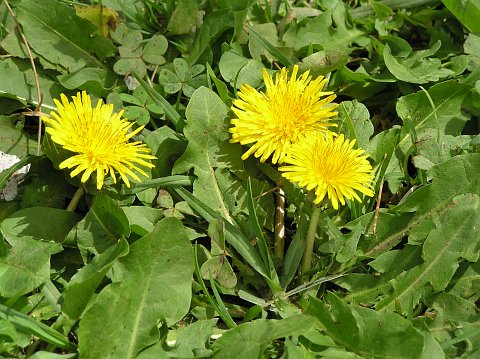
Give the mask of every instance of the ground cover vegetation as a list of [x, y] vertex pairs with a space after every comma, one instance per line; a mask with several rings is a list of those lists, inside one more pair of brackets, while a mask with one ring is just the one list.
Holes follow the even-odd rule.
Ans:
[[270, 0], [105, 0], [101, 1], [33, 0], [2, 0], [0, 10], [0, 358], [115, 358], [480, 358], [480, 317], [477, 309], [480, 293], [480, 136], [480, 4], [479, 0], [322, 0], [310, 1]]

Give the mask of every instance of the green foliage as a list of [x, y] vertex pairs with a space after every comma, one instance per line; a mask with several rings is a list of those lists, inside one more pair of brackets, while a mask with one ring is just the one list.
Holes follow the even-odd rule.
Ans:
[[67, 71], [72, 72], [85, 67], [96, 67], [107, 70], [103, 60], [113, 55], [116, 50], [111, 41], [95, 33], [95, 26], [87, 20], [82, 19], [76, 15], [74, 9], [54, 0], [48, 0], [41, 3], [34, 1], [22, 1], [17, 10], [17, 16], [22, 28], [29, 40], [29, 44], [38, 56], [47, 61], [48, 66], [53, 66], [61, 72]]
[[[180, 221], [170, 218], [158, 222], [153, 231], [131, 245], [129, 253], [118, 261], [111, 284], [102, 289], [96, 298], [94, 304], [87, 309], [79, 325], [79, 352], [83, 358], [133, 358], [144, 348], [156, 342], [159, 338], [157, 323], [164, 320], [169, 326], [175, 323], [188, 313], [191, 293], [191, 279], [193, 271], [193, 255], [190, 243]], [[119, 343], [115, 340], [118, 336], [130, 339]], [[157, 255], [144, 255], [147, 253], [156, 253]]]
[[[238, 0], [194, 1], [105, 0], [99, 1], [9, 0], [16, 22], [5, 5], [0, 8], [0, 161], [5, 153], [19, 157], [18, 163], [0, 168], [0, 357], [5, 358], [306, 358], [475, 358], [480, 356], [480, 318], [477, 307], [480, 296], [480, 153], [480, 41], [479, 0], [319, 0], [313, 2]], [[338, 105], [334, 131], [356, 141], [354, 147], [364, 149], [374, 169], [374, 197], [322, 212], [317, 228], [310, 226], [313, 208], [310, 195], [281, 176], [276, 167], [252, 157], [240, 160], [247, 147], [230, 142], [231, 105], [244, 84], [265, 92], [262, 68], [269, 74], [292, 65], [328, 80], [324, 91], [335, 92]], [[41, 128], [41, 154], [36, 156], [39, 112], [28, 113], [38, 106], [36, 76], [44, 100], [39, 110], [46, 115], [57, 108], [53, 100], [85, 89], [95, 102], [102, 98], [132, 123], [133, 129], [144, 126], [133, 140], [144, 141], [156, 157], [148, 178], [127, 188], [107, 178], [101, 191], [58, 168], [58, 164], [73, 154], [57, 145]], [[284, 250], [273, 251], [282, 195], [286, 201]], [[312, 266], [306, 273], [299, 273], [309, 231], [315, 238]], [[28, 42], [38, 75], [33, 70], [21, 32]], [[29, 164], [29, 173], [20, 180], [17, 171]], [[12, 200], [3, 194], [14, 186], [16, 195]]]
[[370, 309], [356, 306], [349, 306], [330, 292], [327, 296], [328, 304], [312, 297], [308, 312], [317, 318], [322, 327], [320, 330], [334, 340], [336, 344], [347, 352], [357, 353], [360, 357], [419, 358], [441, 358], [445, 357], [439, 344], [434, 340], [429, 332], [422, 332], [414, 327], [412, 323], [395, 313], [380, 313]]

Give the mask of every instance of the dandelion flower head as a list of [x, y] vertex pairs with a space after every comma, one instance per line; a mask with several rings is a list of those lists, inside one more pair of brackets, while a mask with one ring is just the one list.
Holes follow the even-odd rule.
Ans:
[[151, 168], [155, 166], [147, 161], [156, 158], [150, 154], [150, 149], [140, 141], [130, 142], [131, 138], [142, 130], [143, 126], [129, 132], [134, 123], [122, 118], [123, 112], [113, 113], [113, 104], [104, 104], [100, 99], [96, 106], [92, 108], [90, 96], [84, 91], [74, 96], [71, 103], [63, 93], [60, 101], [54, 100], [57, 107], [57, 112], [51, 112], [51, 118], [43, 117], [42, 119], [46, 124], [46, 132], [50, 134], [53, 141], [74, 154], [59, 164], [59, 169], [74, 168], [70, 174], [72, 178], [83, 172], [80, 180], [84, 183], [89, 179], [92, 173], [96, 173], [96, 179], [97, 189], [101, 189], [104, 183], [105, 176], [109, 173], [116, 184], [116, 171], [125, 184], [130, 187], [129, 177], [141, 181], [136, 172], [148, 177], [146, 172], [141, 167]]
[[263, 94], [247, 84], [242, 85], [238, 93], [239, 99], [234, 100], [232, 109], [237, 117], [231, 120], [232, 143], [238, 142], [243, 145], [252, 145], [243, 155], [241, 159], [246, 160], [252, 153], [264, 163], [273, 153], [272, 163], [282, 162], [291, 144], [295, 143], [306, 134], [313, 131], [326, 131], [331, 126], [337, 126], [329, 121], [337, 114], [335, 110], [336, 104], [330, 103], [337, 97], [331, 92], [322, 92], [327, 80], [321, 75], [313, 81], [308, 71], [297, 78], [298, 66], [295, 66], [289, 79], [285, 67], [276, 75], [275, 80], [263, 68], [263, 77], [267, 91]]
[[279, 169], [284, 177], [309, 191], [314, 189], [315, 197], [314, 203], [319, 204], [327, 195], [334, 209], [338, 209], [340, 203], [345, 206], [345, 199], [361, 201], [356, 191], [360, 192], [367, 196], [373, 196], [372, 183], [373, 178], [371, 165], [362, 149], [354, 149], [355, 140], [345, 139], [343, 134], [336, 137], [330, 132], [324, 133], [310, 133], [301, 141], [291, 146], [289, 154], [285, 160], [285, 166], [281, 166]]

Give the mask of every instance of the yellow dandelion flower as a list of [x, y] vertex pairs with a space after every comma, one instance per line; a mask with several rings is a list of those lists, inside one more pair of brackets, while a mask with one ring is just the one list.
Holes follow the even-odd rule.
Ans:
[[324, 133], [312, 133], [308, 135], [301, 141], [291, 146], [289, 154], [285, 160], [286, 165], [278, 169], [283, 172], [282, 176], [304, 188], [309, 191], [315, 189], [315, 198], [314, 203], [319, 204], [327, 194], [333, 208], [338, 209], [339, 203], [345, 205], [345, 199], [361, 201], [356, 191], [360, 192], [367, 196], [373, 196], [372, 183], [373, 178], [371, 165], [362, 149], [354, 149], [355, 140], [348, 141], [343, 134], [336, 137], [330, 132]]
[[93, 109], [90, 96], [84, 91], [74, 96], [71, 103], [63, 93], [60, 101], [56, 100], [57, 112], [51, 112], [51, 118], [43, 117], [42, 119], [46, 124], [46, 131], [51, 135], [51, 139], [65, 149], [75, 154], [59, 164], [59, 169], [76, 168], [69, 174], [73, 177], [83, 172], [81, 181], [86, 182], [92, 174], [96, 173], [97, 190], [102, 188], [106, 174], [110, 173], [114, 183], [116, 183], [115, 170], [128, 187], [130, 187], [129, 177], [139, 181], [140, 179], [134, 170], [143, 175], [148, 176], [139, 166], [150, 168], [155, 166], [146, 161], [157, 157], [150, 155], [150, 149], [144, 144], [139, 141], [129, 142], [131, 138], [142, 130], [143, 126], [128, 132], [134, 123], [122, 118], [123, 112], [113, 113], [113, 104], [104, 104], [100, 99]]
[[231, 120], [232, 143], [238, 142], [243, 145], [253, 144], [242, 157], [243, 161], [252, 154], [263, 162], [273, 154], [272, 163], [282, 162], [291, 144], [296, 142], [307, 133], [314, 131], [327, 131], [329, 126], [337, 126], [330, 122], [331, 117], [338, 114], [334, 111], [337, 105], [330, 103], [337, 97], [331, 92], [322, 92], [326, 80], [322, 75], [313, 81], [308, 70], [297, 79], [298, 66], [294, 66], [290, 79], [288, 78], [286, 67], [277, 74], [274, 82], [272, 77], [263, 68], [263, 76], [267, 92], [261, 93], [247, 84], [243, 85], [238, 93], [239, 99], [234, 100], [232, 108], [237, 118]]

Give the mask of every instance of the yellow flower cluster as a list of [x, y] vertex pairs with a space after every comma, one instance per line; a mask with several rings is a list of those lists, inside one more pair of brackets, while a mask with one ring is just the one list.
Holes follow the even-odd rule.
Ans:
[[234, 100], [232, 109], [237, 117], [231, 120], [231, 142], [252, 146], [241, 156], [244, 160], [252, 154], [263, 162], [272, 156], [272, 163], [279, 163], [282, 175], [290, 181], [315, 193], [315, 203], [319, 203], [327, 196], [334, 208], [338, 210], [339, 204], [345, 205], [345, 199], [361, 201], [356, 191], [360, 192], [367, 196], [373, 196], [372, 183], [373, 179], [372, 168], [363, 150], [354, 148], [355, 140], [348, 140], [342, 135], [338, 136], [328, 129], [337, 125], [331, 121], [336, 114], [336, 104], [332, 103], [336, 96], [331, 92], [322, 91], [327, 81], [322, 75], [313, 81], [308, 71], [297, 78], [298, 67], [294, 66], [291, 76], [288, 77], [286, 67], [274, 79], [263, 69], [263, 75], [266, 89], [265, 93], [260, 92], [248, 85], [243, 85], [238, 93], [239, 99]]
[[155, 166], [147, 161], [156, 158], [150, 154], [150, 149], [140, 141], [130, 142], [131, 138], [142, 130], [143, 126], [131, 131], [130, 130], [134, 123], [122, 118], [123, 112], [113, 113], [113, 105], [103, 103], [100, 99], [96, 106], [92, 107], [90, 96], [84, 91], [74, 96], [71, 103], [63, 93], [60, 101], [54, 100], [57, 107], [57, 112], [52, 112], [50, 118], [46, 117], [41, 118], [46, 125], [46, 131], [54, 142], [74, 154], [59, 164], [59, 169], [74, 168], [70, 175], [74, 177], [82, 173], [81, 182], [85, 183], [92, 174], [96, 174], [97, 189], [102, 189], [105, 177], [108, 173], [116, 184], [116, 171], [127, 187], [130, 187], [129, 177], [139, 181], [139, 177], [135, 172], [148, 176], [139, 166], [150, 168]]

